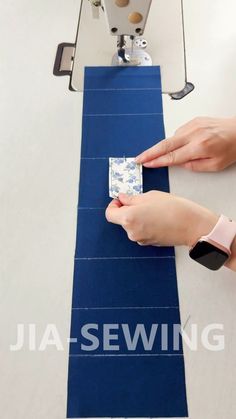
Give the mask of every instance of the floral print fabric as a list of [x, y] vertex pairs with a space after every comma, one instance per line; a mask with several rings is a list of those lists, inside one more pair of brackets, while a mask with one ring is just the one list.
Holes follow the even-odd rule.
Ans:
[[128, 158], [125, 157], [121, 158], [109, 158], [109, 196], [112, 198], [118, 198], [119, 193], [125, 193], [131, 195], [136, 195], [142, 193], [143, 189], [142, 178], [142, 165], [135, 162], [135, 158]]

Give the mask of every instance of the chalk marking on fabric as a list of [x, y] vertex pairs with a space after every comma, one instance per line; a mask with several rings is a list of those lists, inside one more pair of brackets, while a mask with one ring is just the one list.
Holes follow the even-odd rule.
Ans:
[[100, 91], [98, 92], [107, 91], [141, 91], [159, 91], [162, 89], [160, 88], [151, 87], [147, 88], [85, 88], [84, 91]]
[[123, 116], [121, 117], [128, 116], [154, 116], [159, 115], [163, 116], [163, 113], [133, 113], [127, 114], [129, 113], [124, 114], [120, 113], [121, 114], [110, 114], [104, 113], [106, 114], [84, 114], [83, 117], [107, 117], [105, 116], [114, 117], [118, 117]]
[[114, 260], [127, 259], [135, 260], [138, 259], [175, 259], [175, 256], [168, 255], [166, 256], [156, 256], [138, 257], [117, 257], [75, 257], [74, 260], [111, 260], [116, 259]]
[[69, 357], [183, 357], [184, 355], [183, 353], [177, 354], [163, 354], [157, 353], [159, 354], [69, 354]]
[[107, 208], [103, 207], [77, 207], [78, 210], [104, 210]]
[[156, 306], [151, 307], [152, 306], [148, 307], [72, 307], [72, 310], [127, 310], [132, 310], [132, 309], [136, 310], [140, 309], [142, 310], [151, 309], [179, 309], [179, 306], [160, 306], [154, 307]]

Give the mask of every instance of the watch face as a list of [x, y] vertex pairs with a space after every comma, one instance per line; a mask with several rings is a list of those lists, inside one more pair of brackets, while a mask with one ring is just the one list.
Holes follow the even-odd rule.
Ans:
[[209, 269], [213, 270], [217, 270], [222, 267], [229, 257], [227, 253], [222, 250], [217, 248], [212, 244], [206, 241], [200, 241], [190, 250], [190, 254], [189, 252], [191, 258]]

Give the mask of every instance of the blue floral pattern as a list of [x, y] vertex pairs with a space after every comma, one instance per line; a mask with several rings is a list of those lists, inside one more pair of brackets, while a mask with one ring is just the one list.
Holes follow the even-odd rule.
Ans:
[[142, 173], [142, 165], [136, 163], [134, 158], [127, 158], [109, 158], [109, 196], [112, 198], [118, 198], [119, 193], [125, 193], [131, 195], [135, 195], [139, 194], [143, 192]]

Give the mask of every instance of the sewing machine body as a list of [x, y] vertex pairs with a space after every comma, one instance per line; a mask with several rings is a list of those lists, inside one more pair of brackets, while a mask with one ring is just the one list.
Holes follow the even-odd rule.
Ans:
[[[84, 67], [89, 66], [130, 65], [160, 65], [162, 77], [162, 91], [171, 95], [173, 99], [180, 99], [195, 88], [191, 83], [187, 83], [186, 55], [183, 14], [183, 0], [101, 0], [81, 0], [76, 40], [74, 44], [68, 44], [64, 43], [59, 45], [53, 74], [60, 75], [70, 74], [70, 89], [76, 91], [83, 91]], [[128, 3], [125, 7], [117, 6], [117, 2]]]

